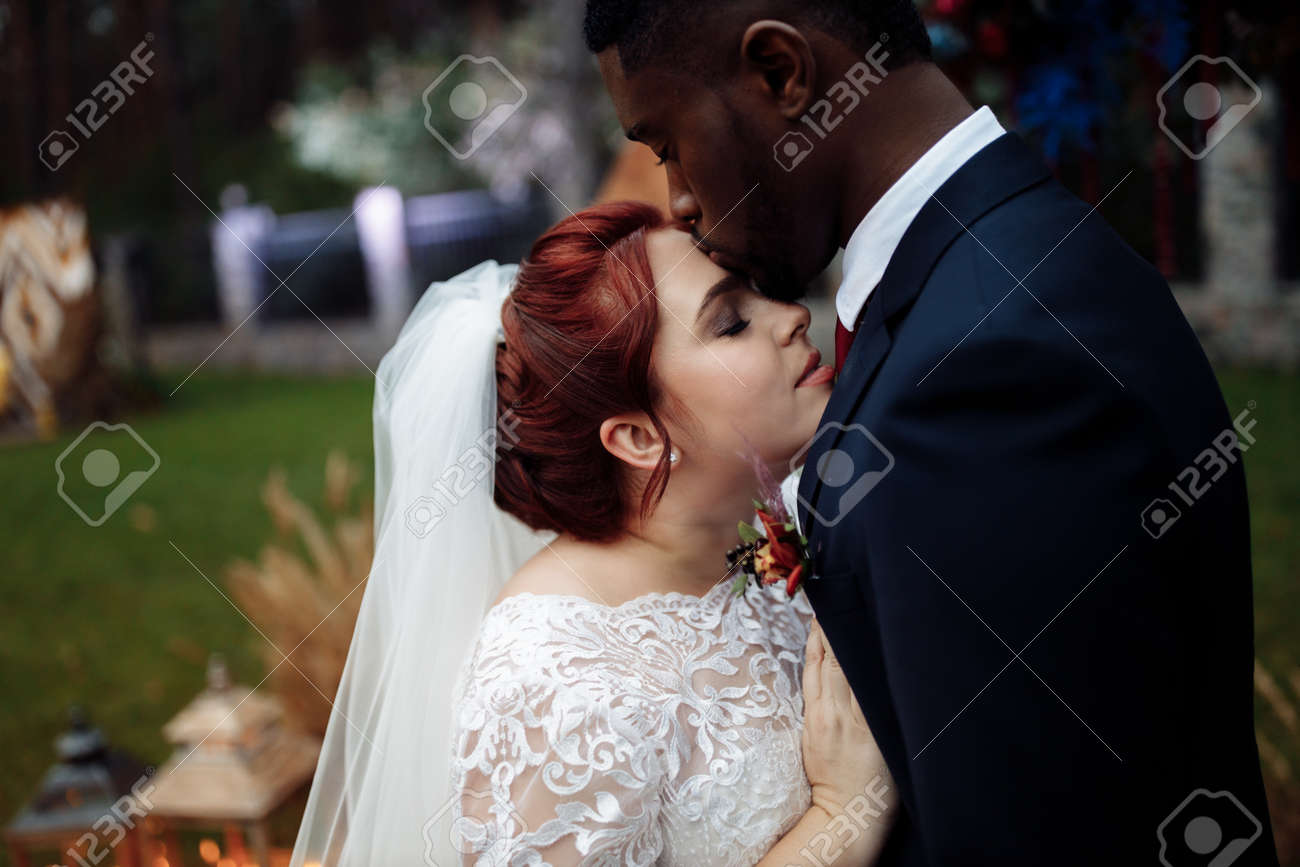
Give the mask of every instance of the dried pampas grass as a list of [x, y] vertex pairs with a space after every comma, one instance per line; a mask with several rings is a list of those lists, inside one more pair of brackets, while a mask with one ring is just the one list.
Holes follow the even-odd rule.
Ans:
[[1282, 740], [1279, 744], [1266, 735], [1262, 727], [1257, 727], [1256, 735], [1270, 803], [1270, 810], [1278, 853], [1282, 864], [1300, 863], [1300, 786], [1292, 762], [1300, 753], [1300, 712], [1296, 709], [1300, 701], [1300, 668], [1292, 667], [1287, 676], [1292, 693], [1289, 697], [1278, 679], [1256, 658], [1254, 677], [1256, 694], [1261, 698], [1269, 713], [1280, 725], [1271, 727], [1274, 734], [1280, 733]]
[[352, 492], [362, 473], [341, 452], [332, 451], [325, 462], [325, 501], [329, 526], [289, 490], [283, 470], [273, 468], [261, 492], [278, 538], [264, 546], [256, 563], [238, 559], [226, 568], [226, 581], [236, 602], [258, 625], [278, 649], [265, 646], [264, 655], [269, 669], [274, 669], [270, 681], [292, 720], [305, 731], [323, 736], [341, 676], [374, 551], [373, 506], [365, 496], [355, 514], [347, 514]]

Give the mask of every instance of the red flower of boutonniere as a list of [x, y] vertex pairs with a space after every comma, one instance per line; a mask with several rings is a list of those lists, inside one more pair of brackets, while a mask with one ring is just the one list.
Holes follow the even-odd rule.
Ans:
[[793, 596], [803, 580], [810, 573], [812, 565], [806, 549], [807, 541], [794, 527], [788, 516], [773, 515], [770, 506], [754, 500], [763, 531], [746, 522], [740, 522], [738, 526], [741, 543], [727, 554], [728, 567], [740, 570], [731, 588], [736, 595], [743, 595], [750, 577], [755, 578], [762, 586], [783, 583], [788, 596]]
[[726, 554], [729, 570], [739, 570], [731, 588], [735, 595], [743, 595], [751, 577], [761, 585], [783, 583], [788, 596], [793, 596], [803, 580], [811, 575], [812, 563], [807, 551], [807, 540], [796, 528], [792, 517], [785, 507], [779, 486], [764, 463], [756, 457], [751, 458], [759, 483], [762, 500], [753, 500], [762, 530], [742, 520], [738, 525], [741, 543]]

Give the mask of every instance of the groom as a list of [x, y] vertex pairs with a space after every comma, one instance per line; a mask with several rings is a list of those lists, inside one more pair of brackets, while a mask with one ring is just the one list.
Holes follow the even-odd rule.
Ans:
[[1100, 213], [1065, 190], [1022, 139], [1003, 130], [988, 108], [974, 110], [931, 60], [928, 38], [911, 0], [719, 0], [588, 0], [585, 29], [624, 129], [665, 161], [673, 216], [690, 223], [700, 245], [719, 265], [748, 274], [763, 293], [791, 301], [843, 246], [844, 279], [835, 299], [841, 372], [801, 478], [800, 517], [819, 574], [806, 589], [894, 775], [903, 803], [883, 864], [1276, 864], [1253, 729], [1251, 567], [1242, 453], [1253, 439], [1248, 407], [1226, 407], [1206, 358], [1161, 277], [1110, 229]]

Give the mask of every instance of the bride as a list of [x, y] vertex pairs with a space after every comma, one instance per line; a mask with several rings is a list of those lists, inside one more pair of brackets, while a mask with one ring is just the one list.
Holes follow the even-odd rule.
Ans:
[[876, 859], [896, 810], [894, 788], [865, 721], [802, 593], [755, 585], [733, 595], [725, 553], [737, 543], [737, 522], [753, 516], [754, 453], [779, 477], [817, 427], [830, 393], [830, 376], [807, 337], [808, 309], [767, 299], [713, 263], [651, 206], [621, 203], [588, 208], [549, 229], [518, 268], [487, 262], [425, 292], [378, 371], [375, 404], [377, 539], [375, 558], [292, 864], [866, 865]]

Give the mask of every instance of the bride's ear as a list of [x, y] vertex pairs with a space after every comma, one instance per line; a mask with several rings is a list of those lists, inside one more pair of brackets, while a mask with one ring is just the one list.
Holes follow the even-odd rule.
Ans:
[[790, 24], [777, 20], [766, 19], [752, 22], [743, 34], [741, 44], [741, 60], [747, 72], [761, 79], [764, 89], [776, 103], [778, 110], [787, 120], [794, 121], [802, 116], [815, 99], [816, 66], [811, 46], [801, 32]]
[[652, 471], [658, 463], [663, 454], [664, 442], [647, 416], [642, 413], [626, 413], [605, 419], [602, 423], [599, 432], [602, 444], [606, 450], [620, 460], [636, 468]]

